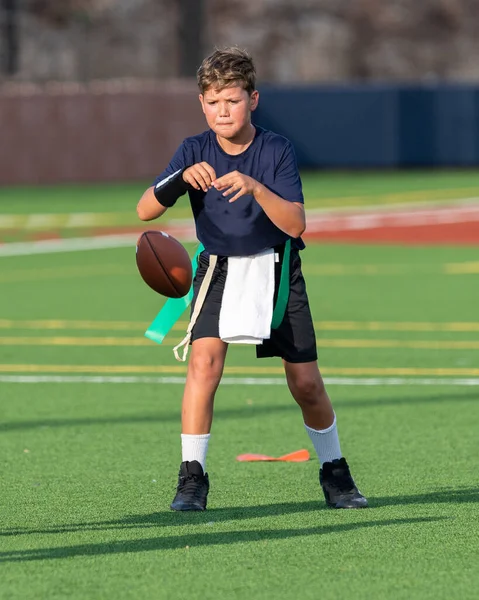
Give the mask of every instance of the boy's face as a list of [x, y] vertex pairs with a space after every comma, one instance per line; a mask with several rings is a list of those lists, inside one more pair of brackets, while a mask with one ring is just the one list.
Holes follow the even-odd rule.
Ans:
[[202, 94], [199, 97], [208, 125], [216, 134], [226, 139], [233, 139], [243, 132], [247, 128], [251, 122], [251, 112], [255, 110], [258, 104], [259, 95], [258, 91], [253, 91], [251, 95], [240, 85], [221, 89], [209, 88]]

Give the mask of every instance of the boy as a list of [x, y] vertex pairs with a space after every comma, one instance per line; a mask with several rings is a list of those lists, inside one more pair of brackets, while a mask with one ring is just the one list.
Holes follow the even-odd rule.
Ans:
[[[319, 480], [328, 506], [335, 508], [364, 508], [367, 503], [352, 479], [347, 462], [341, 453], [334, 412], [318, 368], [315, 335], [298, 251], [304, 248], [301, 237], [306, 225], [301, 182], [292, 145], [286, 138], [254, 126], [250, 115], [258, 106], [259, 94], [255, 87], [255, 68], [250, 55], [236, 47], [214, 51], [198, 69], [199, 98], [209, 129], [201, 134], [184, 140], [167, 168], [145, 192], [138, 203], [137, 212], [140, 219], [146, 221], [160, 217], [179, 197], [188, 192], [196, 226], [197, 236], [206, 249], [200, 256], [194, 284], [191, 328], [191, 351], [182, 405], [182, 454], [177, 491], [170, 508], [179, 511], [202, 510], [206, 508], [209, 481], [205, 465], [213, 413], [214, 396], [221, 379], [229, 340], [222, 330], [240, 327], [234, 334], [252, 336], [248, 341], [257, 344], [257, 357], [282, 357], [289, 390], [301, 409], [305, 426], [320, 462]], [[250, 324], [247, 318], [225, 320], [224, 314], [229, 277], [237, 266], [246, 279], [234, 281], [232, 299], [244, 291], [253, 295], [264, 322]], [[284, 306], [279, 323], [272, 326], [270, 307], [279, 303], [281, 294]], [[256, 267], [260, 273], [253, 285], [246, 283]], [[286, 293], [279, 291], [279, 280], [286, 277]], [[247, 329], [261, 329], [257, 337]], [[272, 271], [275, 275], [272, 286], [268, 284]]]

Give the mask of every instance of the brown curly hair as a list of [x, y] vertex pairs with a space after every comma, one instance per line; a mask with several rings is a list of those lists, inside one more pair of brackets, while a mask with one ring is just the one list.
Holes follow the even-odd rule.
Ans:
[[237, 47], [227, 47], [222, 49], [216, 48], [214, 52], [204, 59], [197, 72], [197, 80], [200, 91], [202, 94], [210, 88], [220, 89], [240, 85], [250, 94], [255, 90], [256, 82], [256, 71], [252, 58], [246, 50], [242, 50]]

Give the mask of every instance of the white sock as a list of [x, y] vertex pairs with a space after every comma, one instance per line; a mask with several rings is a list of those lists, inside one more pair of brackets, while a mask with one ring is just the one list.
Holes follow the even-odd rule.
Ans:
[[181, 434], [182, 450], [182, 462], [196, 460], [201, 464], [204, 472], [206, 472], [206, 457], [210, 435], [210, 434], [193, 435], [189, 434]]
[[336, 459], [340, 459], [342, 456], [336, 424], [336, 415], [334, 415], [334, 420], [331, 426], [323, 430], [316, 430], [309, 427], [305, 424], [305, 427], [308, 434], [314, 447], [321, 465], [327, 462], [331, 462]]

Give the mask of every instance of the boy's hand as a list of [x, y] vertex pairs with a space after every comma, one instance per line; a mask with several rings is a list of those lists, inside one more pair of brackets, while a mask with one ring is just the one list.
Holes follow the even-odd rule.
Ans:
[[213, 181], [212, 185], [219, 191], [226, 190], [222, 195], [227, 196], [236, 193], [229, 201], [231, 203], [235, 201], [242, 196], [249, 194], [253, 195], [259, 184], [256, 180], [237, 171], [233, 171]]
[[182, 176], [184, 181], [189, 184], [197, 190], [202, 189], [205, 193], [212, 186], [212, 182], [216, 179], [216, 174], [213, 168], [206, 162], [203, 162], [195, 164], [184, 171]]

